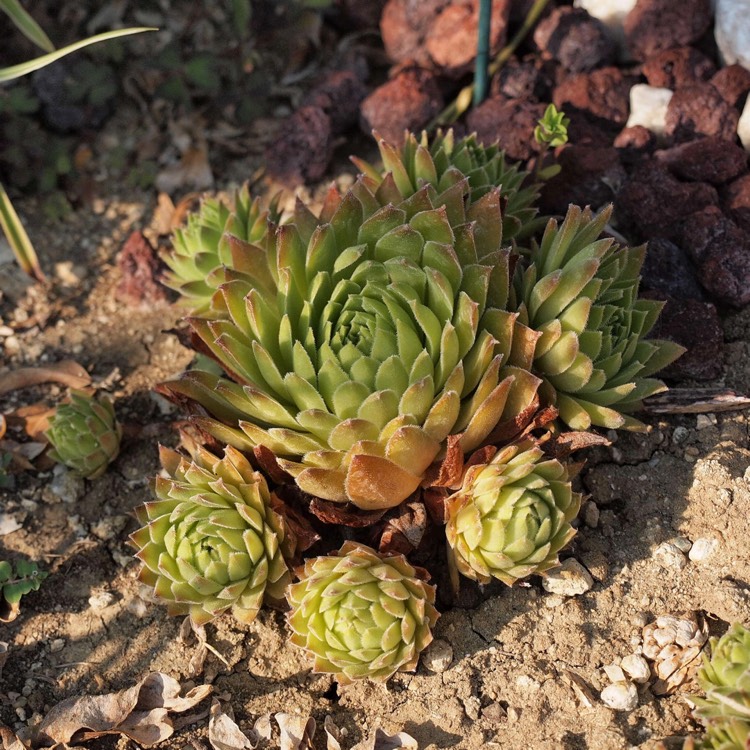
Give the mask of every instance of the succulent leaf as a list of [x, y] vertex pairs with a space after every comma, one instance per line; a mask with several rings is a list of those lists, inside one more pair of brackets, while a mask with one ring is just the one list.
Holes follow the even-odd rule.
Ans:
[[161, 448], [161, 460], [169, 478], [157, 477], [153, 485], [154, 500], [139, 507], [135, 513], [143, 526], [129, 537], [142, 563], [141, 580], [154, 588], [157, 597], [167, 602], [170, 614], [188, 614], [196, 625], [204, 624], [228, 610], [241, 622], [252, 622], [265, 598], [282, 599], [290, 577], [283, 555], [285, 531], [282, 519], [271, 507], [271, 497], [264, 477], [253, 470], [245, 457], [229, 446], [221, 460], [203, 447], [192, 445], [192, 460], [170, 449]]
[[291, 608], [287, 619], [293, 632], [291, 640], [314, 658], [314, 671], [334, 674], [343, 683], [365, 678], [383, 682], [399, 671], [415, 670], [421, 652], [432, 639], [431, 630], [439, 616], [434, 606], [435, 590], [402, 555], [382, 555], [361, 544], [346, 542], [336, 554], [309, 559], [297, 572], [300, 581], [288, 587], [287, 598]]
[[111, 401], [105, 397], [96, 398], [82, 391], [72, 390], [70, 402], [59, 405], [50, 421], [50, 425], [46, 435], [53, 447], [49, 454], [53, 459], [64, 464], [86, 478], [93, 479], [104, 473], [108, 464], [116, 458], [119, 452], [121, 428], [115, 417], [114, 408]]
[[540, 448], [528, 441], [502, 448], [489, 463], [472, 465], [467, 471], [460, 490], [448, 498], [446, 535], [452, 560], [460, 574], [486, 584], [494, 577], [509, 585], [533, 573], [540, 573], [557, 564], [557, 554], [570, 540], [575, 532], [571, 524], [580, 507], [580, 494], [573, 492], [565, 467], [557, 460], [545, 458]]

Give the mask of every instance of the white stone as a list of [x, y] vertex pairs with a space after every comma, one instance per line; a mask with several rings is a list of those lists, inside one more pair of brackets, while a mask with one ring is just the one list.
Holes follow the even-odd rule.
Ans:
[[454, 653], [452, 647], [447, 641], [440, 639], [435, 639], [427, 648], [422, 656], [422, 660], [425, 667], [430, 671], [436, 673], [442, 673], [449, 667], [453, 660]]
[[713, 414], [698, 414], [696, 418], [696, 429], [701, 430], [709, 428], [717, 425], [717, 417]]
[[49, 647], [51, 653], [56, 653], [62, 651], [65, 646], [65, 640], [61, 638], [58, 638], [51, 641]]
[[625, 127], [640, 125], [646, 128], [658, 136], [663, 135], [665, 130], [667, 109], [673, 93], [670, 89], [655, 87], [644, 84], [635, 84], [630, 91], [630, 115]]
[[646, 683], [650, 677], [650, 669], [647, 661], [643, 656], [635, 654], [631, 654], [623, 658], [621, 665], [624, 671], [634, 682], [642, 684]]
[[85, 488], [84, 480], [79, 476], [62, 464], [57, 464], [53, 470], [53, 478], [48, 487], [53, 494], [67, 503], [74, 503], [84, 494]]
[[617, 44], [620, 51], [620, 55], [623, 60], [630, 59], [625, 42], [625, 36], [623, 27], [625, 18], [635, 5], [637, 0], [575, 0], [574, 5], [585, 9], [593, 17], [597, 18], [607, 27]]
[[692, 546], [692, 542], [687, 537], [679, 536], [672, 539], [671, 542], [678, 549], [682, 552], [686, 554], [689, 552]]
[[743, 111], [739, 119], [737, 130], [738, 135], [741, 142], [746, 151], [750, 151], [750, 95], [745, 103]]
[[714, 538], [698, 538], [695, 541], [688, 555], [690, 560], [694, 562], [698, 562], [706, 560], [716, 552], [720, 545], [719, 540]]
[[680, 569], [684, 568], [687, 564], [687, 559], [680, 549], [670, 542], [665, 542], [658, 546], [654, 553], [654, 557], [658, 563], [664, 567]]
[[609, 707], [615, 710], [622, 711], [632, 711], [638, 706], [638, 693], [634, 684], [630, 682], [619, 682], [608, 686], [603, 689], [600, 695], [602, 702]]
[[617, 665], [612, 664], [608, 665], [604, 665], [603, 669], [608, 678], [612, 683], [623, 682], [626, 680], [624, 672], [622, 668]]
[[750, 25], [747, 21], [750, 17], [750, 0], [714, 0], [715, 6], [715, 13], [714, 34], [721, 58], [725, 65], [729, 65], [737, 63], [750, 70]]
[[115, 603], [116, 597], [110, 592], [103, 591], [96, 593], [89, 597], [88, 602], [92, 609], [99, 610], [105, 609]]
[[543, 589], [551, 593], [566, 596], [574, 596], [582, 594], [590, 590], [593, 586], [593, 579], [590, 573], [584, 568], [582, 564], [573, 558], [569, 558], [560, 565], [547, 571], [542, 580]]

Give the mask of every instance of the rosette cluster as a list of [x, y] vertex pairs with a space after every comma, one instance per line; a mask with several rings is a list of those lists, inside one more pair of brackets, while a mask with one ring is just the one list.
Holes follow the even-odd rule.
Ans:
[[115, 459], [119, 452], [122, 430], [116, 419], [112, 402], [104, 396], [98, 398], [83, 391], [72, 390], [69, 402], [59, 405], [50, 421], [46, 435], [53, 447], [49, 456], [86, 478], [93, 479], [103, 474], [109, 463]]
[[156, 477], [153, 487], [154, 500], [136, 508], [136, 516], [143, 526], [129, 537], [142, 563], [140, 579], [154, 588], [156, 596], [167, 603], [170, 614], [188, 614], [195, 625], [202, 625], [228, 610], [240, 621], [247, 623], [253, 621], [265, 597], [281, 600], [291, 578], [282, 553], [285, 531], [282, 519], [271, 507], [271, 497], [264, 477], [253, 470], [246, 458], [229, 446], [221, 459], [199, 446], [192, 446], [192, 460], [168, 448], [161, 448], [161, 462], [168, 476]]
[[414, 670], [419, 654], [432, 639], [431, 630], [439, 616], [434, 606], [435, 590], [402, 555], [382, 556], [364, 545], [346, 542], [336, 554], [309, 559], [298, 572], [299, 582], [289, 587], [288, 598], [291, 608], [288, 619], [292, 632], [291, 642], [305, 649], [314, 660], [315, 671], [331, 673], [344, 683], [365, 677], [382, 682], [398, 671]]
[[573, 492], [567, 470], [558, 460], [545, 458], [541, 448], [527, 442], [508, 446], [500, 450], [489, 463], [472, 465], [465, 474], [462, 488], [448, 499], [446, 534], [451, 558], [459, 572], [469, 578], [486, 584], [494, 577], [509, 585], [534, 573], [541, 573], [557, 564], [559, 552], [575, 534], [571, 522], [580, 508], [580, 494]]

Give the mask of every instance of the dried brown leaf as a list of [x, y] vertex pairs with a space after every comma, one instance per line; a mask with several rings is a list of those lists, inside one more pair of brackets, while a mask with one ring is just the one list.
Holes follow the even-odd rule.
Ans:
[[34, 440], [40, 442], [46, 442], [45, 432], [49, 426], [49, 420], [55, 411], [55, 408], [51, 407], [45, 402], [38, 402], [34, 404], [21, 407], [7, 415], [8, 424], [22, 427], [28, 436]]
[[289, 484], [293, 482], [293, 478], [279, 465], [274, 453], [264, 445], [258, 445], [253, 450], [254, 457], [262, 471], [274, 482], [278, 484]]
[[294, 714], [280, 713], [276, 713], [274, 717], [280, 728], [280, 750], [307, 750], [311, 748], [316, 726], [315, 720], [311, 717], [306, 717]]
[[380, 728], [376, 728], [374, 734], [364, 741], [357, 744], [350, 750], [397, 750], [402, 747], [408, 750], [418, 750], [418, 743], [412, 736], [404, 732], [400, 732], [393, 735], [389, 735]]
[[284, 520], [287, 533], [285, 540], [286, 555], [293, 557], [310, 548], [321, 538], [319, 533], [313, 528], [309, 520], [301, 513], [296, 510], [282, 498], [280, 494], [286, 495], [288, 491], [295, 492], [297, 488], [281, 487], [271, 494], [271, 506]]
[[348, 503], [342, 504], [327, 501], [320, 498], [313, 498], [308, 509], [318, 518], [326, 523], [338, 524], [355, 528], [363, 528], [371, 525], [380, 520], [385, 513], [386, 509], [370, 511], [362, 510]]
[[201, 190], [209, 188], [213, 185], [214, 179], [209, 162], [206, 143], [190, 146], [183, 153], [179, 162], [165, 167], [156, 177], [155, 184], [158, 190], [169, 193], [186, 188]]
[[564, 460], [572, 453], [579, 450], [595, 446], [607, 446], [612, 443], [604, 436], [592, 432], [580, 431], [571, 431], [553, 435], [544, 443], [543, 450], [549, 455], [559, 460]]
[[386, 520], [379, 543], [379, 551], [385, 553], [399, 553], [407, 555], [417, 549], [423, 538], [427, 522], [427, 515], [424, 503], [418, 500], [411, 500], [403, 503], [395, 509], [395, 514]]
[[37, 367], [26, 367], [10, 371], [0, 376], [0, 394], [4, 394], [18, 389], [25, 388], [49, 382], [57, 382], [72, 388], [82, 388], [91, 383], [91, 377], [83, 367], [73, 360], [64, 360], [55, 364]]
[[197, 686], [182, 697], [180, 684], [173, 678], [163, 673], [156, 672], [149, 674], [133, 687], [114, 693], [97, 696], [74, 697], [63, 701], [51, 709], [39, 726], [35, 746], [41, 746], [95, 738], [107, 734], [124, 734], [143, 746], [150, 746], [171, 736], [174, 729], [168, 712], [183, 712], [194, 706], [206, 697], [212, 689], [210, 685]]
[[260, 739], [252, 729], [249, 738], [235, 722], [230, 708], [226, 713], [217, 699], [213, 699], [211, 708], [208, 730], [208, 739], [214, 750], [254, 750], [258, 746]]
[[463, 452], [460, 446], [461, 434], [447, 436], [446, 454], [440, 463], [436, 463], [429, 467], [426, 473], [423, 487], [451, 487], [460, 482], [463, 469]]
[[175, 205], [168, 193], [160, 192], [157, 198], [157, 206], [152, 217], [151, 224], [151, 229], [158, 235], [168, 235], [171, 231], [173, 227], [172, 222], [175, 211]]

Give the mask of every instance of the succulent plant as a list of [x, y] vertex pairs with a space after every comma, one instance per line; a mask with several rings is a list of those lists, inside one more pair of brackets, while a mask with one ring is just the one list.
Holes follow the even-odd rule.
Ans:
[[72, 390], [70, 402], [59, 405], [50, 421], [46, 435], [53, 447], [50, 456], [55, 460], [64, 464], [86, 478], [93, 479], [104, 473], [108, 464], [118, 456], [122, 429], [116, 419], [112, 402], [106, 397], [97, 398], [82, 391]]
[[629, 414], [640, 407], [643, 399], [666, 388], [662, 382], [650, 376], [676, 359], [685, 350], [673, 342], [644, 339], [656, 321], [664, 303], [637, 298], [645, 247], [630, 248], [617, 246], [611, 238], [600, 238], [612, 210], [608, 208], [595, 217], [590, 210], [571, 206], [562, 224], [550, 219], [539, 245], [532, 250], [527, 267], [515, 277], [519, 323], [532, 329], [538, 337], [532, 370], [545, 381], [539, 392], [558, 408], [561, 420], [574, 429], [584, 430], [593, 425], [608, 428], [640, 429], [644, 425]]
[[750, 745], [750, 722], [736, 719], [729, 719], [715, 724], [710, 724], [700, 742], [696, 747], [696, 750], [746, 750]]
[[265, 597], [281, 600], [290, 577], [282, 552], [285, 534], [282, 518], [270, 507], [271, 498], [264, 476], [253, 470], [246, 458], [229, 446], [221, 460], [203, 447], [192, 445], [192, 461], [172, 449], [161, 448], [161, 462], [169, 477], [156, 477], [153, 487], [155, 500], [136, 509], [137, 518], [144, 526], [130, 536], [142, 563], [141, 580], [154, 588], [157, 597], [166, 601], [170, 614], [188, 614], [196, 625], [204, 624], [229, 609], [240, 622], [252, 622]]
[[496, 145], [482, 146], [473, 135], [455, 141], [453, 131], [444, 132], [439, 130], [431, 142], [425, 132], [418, 141], [415, 135], [406, 133], [401, 152], [376, 134], [383, 165], [381, 170], [363, 160], [352, 157], [354, 163], [371, 182], [370, 187], [382, 203], [389, 202], [397, 203], [415, 194], [425, 185], [430, 184], [440, 196], [467, 180], [470, 188], [469, 197], [472, 202], [499, 188], [502, 208], [502, 238], [505, 243], [527, 237], [543, 226], [543, 221], [535, 220], [537, 210], [534, 204], [538, 196], [538, 185], [533, 184], [529, 173], [507, 163], [504, 152]]
[[728, 717], [742, 720], [750, 725], [750, 630], [736, 622], [720, 639], [710, 638], [711, 655], [710, 659], [704, 655], [703, 665], [698, 674], [699, 681], [706, 694], [706, 699], [694, 698], [697, 707], [696, 714], [705, 720], [720, 719]]
[[439, 616], [434, 606], [435, 589], [424, 581], [419, 572], [401, 555], [385, 556], [355, 542], [345, 542], [337, 554], [309, 559], [297, 573], [301, 580], [289, 587], [287, 595], [291, 610], [287, 617], [292, 630], [292, 642], [306, 650], [314, 659], [315, 671], [335, 674], [340, 681], [348, 682], [362, 677], [384, 682], [396, 672], [415, 670], [420, 652], [432, 639], [431, 629]]
[[39, 570], [35, 562], [24, 560], [19, 560], [14, 567], [10, 562], [0, 559], [0, 622], [9, 622], [17, 617], [19, 610], [19, 604], [22, 597], [31, 592], [39, 589], [43, 580], [47, 577], [47, 573]]
[[500, 449], [489, 463], [472, 465], [467, 471], [460, 490], [448, 499], [446, 534], [452, 559], [460, 574], [486, 584], [494, 577], [509, 585], [533, 573], [540, 573], [557, 564], [557, 554], [570, 540], [576, 532], [570, 524], [580, 508], [580, 495], [572, 491], [566, 468], [557, 460], [545, 458], [541, 449], [528, 440]]
[[251, 199], [248, 185], [234, 192], [229, 202], [213, 198], [204, 198], [199, 211], [189, 215], [186, 227], [174, 231], [171, 249], [163, 253], [162, 257], [170, 270], [165, 274], [164, 284], [181, 294], [180, 304], [190, 309], [192, 314], [210, 314], [212, 297], [219, 286], [227, 280], [242, 275], [246, 257], [254, 251], [249, 246], [262, 241], [270, 223], [278, 220], [278, 195], [272, 200], [268, 209], [264, 211], [259, 199]]
[[[168, 396], [199, 402], [212, 416], [197, 422], [217, 439], [246, 451], [264, 445], [305, 492], [333, 502], [351, 502], [364, 510], [397, 506], [419, 487], [429, 466], [439, 458], [449, 435], [458, 435], [464, 454], [482, 445], [499, 425], [512, 422], [534, 407], [539, 380], [529, 372], [534, 339], [528, 327], [516, 332], [516, 314], [507, 310], [510, 269], [509, 251], [502, 249], [501, 191], [494, 187], [474, 202], [466, 179], [438, 195], [430, 183], [397, 204], [380, 205], [387, 180], [372, 192], [373, 180], [363, 176], [344, 197], [332, 192], [317, 218], [299, 201], [292, 220], [245, 260], [244, 276], [222, 284], [213, 304], [220, 319], [190, 318], [191, 325], [203, 348], [217, 360], [233, 380], [195, 371], [161, 387]], [[514, 366], [505, 366], [513, 351]]]

